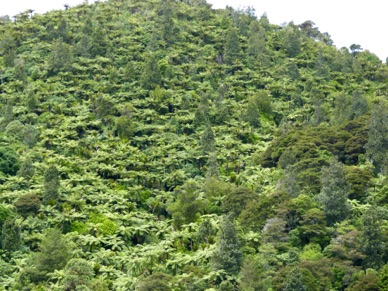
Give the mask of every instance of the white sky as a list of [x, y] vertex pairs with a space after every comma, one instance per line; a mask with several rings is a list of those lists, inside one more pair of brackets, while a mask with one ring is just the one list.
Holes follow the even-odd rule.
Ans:
[[[299, 24], [307, 20], [313, 20], [321, 32], [328, 32], [331, 36], [336, 46], [340, 47], [344, 46], [348, 47], [353, 43], [358, 44], [374, 53], [384, 61], [388, 55], [388, 38], [385, 33], [388, 27], [388, 1], [380, 0], [371, 0], [367, 1], [355, 0], [328, 0], [322, 1], [302, 0], [206, 0], [213, 5], [213, 8], [223, 8], [227, 5], [232, 6], [236, 8], [240, 7], [253, 6], [258, 16], [266, 13], [271, 23], [280, 24], [294, 20], [294, 24]], [[0, 0], [0, 15], [7, 15], [11, 16], [31, 8], [40, 14], [53, 9], [62, 9], [64, 4], [68, 4], [72, 6], [82, 3], [84, 0]], [[90, 3], [95, 1], [89, 0]]]

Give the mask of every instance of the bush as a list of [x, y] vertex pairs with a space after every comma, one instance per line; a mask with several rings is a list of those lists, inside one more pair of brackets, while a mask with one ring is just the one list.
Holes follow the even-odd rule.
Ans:
[[20, 164], [18, 156], [14, 150], [10, 148], [6, 147], [2, 148], [0, 148], [0, 172], [1, 172], [7, 175], [16, 175], [16, 174], [20, 167]]
[[41, 202], [40, 203], [40, 198], [38, 195], [34, 194], [27, 194], [20, 196], [14, 203], [14, 205], [17, 211], [22, 217], [26, 218], [27, 216], [36, 214], [40, 208]]

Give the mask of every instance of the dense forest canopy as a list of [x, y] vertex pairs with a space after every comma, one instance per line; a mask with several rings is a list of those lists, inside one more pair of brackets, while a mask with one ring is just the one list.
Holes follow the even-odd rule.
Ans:
[[0, 23], [0, 290], [388, 290], [388, 208], [388, 66], [358, 44], [337, 50], [328, 33], [320, 31], [311, 20], [279, 26], [270, 23], [265, 15], [257, 17], [251, 8], [213, 10], [205, 0], [108, 0], [38, 15], [29, 10], [10, 18], [1, 16]]

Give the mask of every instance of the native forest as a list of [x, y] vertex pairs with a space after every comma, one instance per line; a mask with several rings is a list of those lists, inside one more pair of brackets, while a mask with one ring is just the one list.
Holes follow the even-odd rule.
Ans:
[[258, 16], [252, 7], [215, 9], [204, 0], [109, 0], [87, 3], [39, 14], [30, 9], [13, 16], [0, 16], [0, 290], [126, 291], [179, 290], [197, 291], [316, 290], [388, 290], [388, 65], [358, 43], [337, 49], [329, 33], [320, 31], [312, 19], [299, 23], [271, 24], [266, 15]]

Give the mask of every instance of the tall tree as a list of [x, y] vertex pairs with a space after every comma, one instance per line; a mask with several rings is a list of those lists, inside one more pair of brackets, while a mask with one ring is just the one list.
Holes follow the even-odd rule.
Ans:
[[226, 35], [224, 47], [224, 55], [223, 53], [225, 63], [228, 65], [232, 65], [235, 60], [239, 59], [240, 47], [238, 33], [237, 27], [231, 26], [228, 30]]
[[147, 57], [144, 63], [143, 70], [141, 77], [141, 83], [144, 89], [152, 90], [153, 89], [158, 85], [160, 85], [161, 81], [161, 74], [158, 63], [158, 58], [156, 54], [152, 53], [150, 53]]
[[207, 154], [214, 151], [215, 149], [215, 137], [214, 132], [211, 126], [212, 125], [208, 125], [204, 131], [201, 138], [201, 145], [203, 153]]
[[215, 270], [222, 270], [226, 271], [229, 275], [236, 275], [240, 270], [242, 264], [243, 258], [243, 253], [241, 249], [242, 245], [239, 238], [237, 228], [235, 223], [230, 216], [225, 216], [221, 223], [220, 228], [220, 234], [216, 249], [213, 255], [212, 262]]
[[298, 30], [293, 23], [290, 23], [285, 30], [283, 41], [283, 44], [286, 51], [289, 57], [294, 57], [298, 55], [300, 53], [301, 49], [301, 43], [300, 34]]
[[388, 243], [387, 239], [382, 232], [385, 218], [386, 220], [386, 213], [384, 209], [379, 207], [369, 207], [369, 209], [363, 214], [362, 219], [362, 234], [361, 238], [362, 246], [362, 251], [365, 255], [364, 264], [366, 268], [370, 268], [379, 269], [384, 263], [384, 258], [386, 254], [387, 256], [386, 250]]
[[58, 72], [70, 70], [72, 63], [72, 54], [70, 46], [69, 46], [65, 43], [64, 43], [62, 39], [58, 39], [58, 40], [54, 42], [52, 46], [52, 50], [48, 60], [48, 64], [49, 70], [52, 74], [58, 73]]
[[381, 100], [377, 103], [373, 104], [371, 119], [370, 126], [369, 124], [368, 141], [365, 146], [366, 150], [366, 154], [376, 168], [377, 172], [387, 172], [388, 161], [387, 157], [388, 149], [388, 104], [385, 100]]
[[55, 229], [50, 229], [47, 233], [43, 239], [39, 246], [40, 251], [34, 254], [31, 260], [31, 264], [27, 271], [28, 275], [29, 275], [32, 282], [40, 282], [48, 278], [48, 274], [53, 272], [56, 270], [60, 270], [64, 268], [70, 256], [69, 249], [67, 241], [63, 236], [59, 230]]
[[16, 222], [14, 219], [7, 219], [3, 225], [1, 235], [1, 242], [3, 250], [4, 250], [11, 253], [12, 252], [16, 251], [20, 248], [21, 240], [21, 234], [20, 227]]
[[55, 204], [57, 201], [59, 197], [59, 188], [60, 184], [59, 179], [59, 173], [55, 165], [51, 166], [45, 171], [44, 176], [44, 191], [43, 200], [44, 204]]
[[11, 34], [5, 34], [2, 39], [0, 43], [0, 48], [3, 55], [3, 62], [5, 67], [12, 67], [14, 66], [14, 62], [16, 55], [16, 42], [14, 38]]
[[306, 291], [308, 290], [306, 286], [304, 284], [302, 279], [302, 275], [299, 268], [298, 267], [294, 267], [288, 275], [283, 285], [282, 291]]
[[321, 203], [325, 214], [328, 225], [332, 225], [337, 222], [344, 220], [347, 216], [349, 212], [349, 206], [347, 200], [350, 189], [350, 186], [346, 179], [344, 169], [344, 165], [340, 162], [337, 159], [333, 158], [329, 166], [322, 169], [321, 176], [322, 188], [320, 194], [318, 195], [318, 199]]
[[169, 211], [172, 213], [174, 226], [179, 229], [183, 224], [187, 224], [196, 221], [198, 217], [202, 207], [202, 203], [199, 199], [198, 194], [198, 188], [194, 180], [189, 180], [181, 188], [176, 191], [177, 195], [177, 200], [169, 206]]

